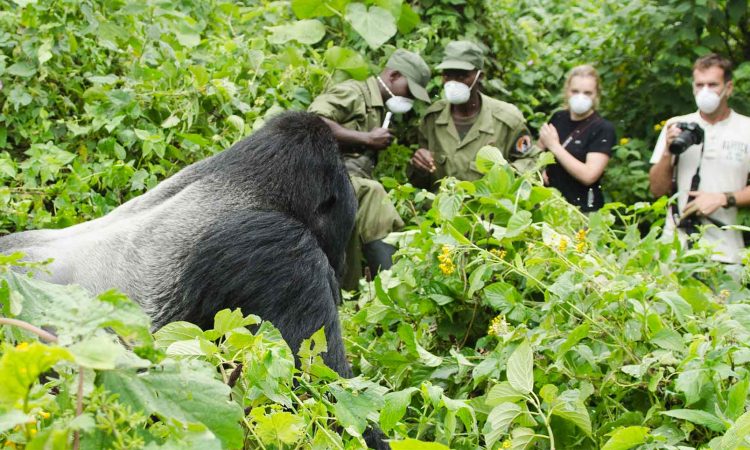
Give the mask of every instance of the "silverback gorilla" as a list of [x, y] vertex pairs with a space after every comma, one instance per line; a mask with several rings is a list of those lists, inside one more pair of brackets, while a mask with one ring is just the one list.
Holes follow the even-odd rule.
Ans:
[[[353, 227], [357, 201], [329, 127], [314, 114], [289, 111], [270, 120], [263, 128], [225, 151], [187, 167], [143, 195], [130, 200], [103, 217], [64, 229], [27, 231], [0, 238], [0, 252], [25, 251], [28, 260], [53, 259], [49, 274], [39, 276], [57, 284], [77, 283], [95, 294], [115, 286], [140, 304], [153, 319], [155, 329], [175, 320], [187, 320], [205, 328], [211, 326], [216, 312], [225, 308], [241, 308], [244, 314], [253, 313], [273, 323], [296, 354], [301, 342], [323, 326], [329, 346], [323, 361], [344, 377], [352, 376], [343, 345], [337, 307], [340, 297], [338, 281], [344, 267], [345, 248]], [[367, 444], [376, 448], [388, 448], [378, 431], [369, 431]]]

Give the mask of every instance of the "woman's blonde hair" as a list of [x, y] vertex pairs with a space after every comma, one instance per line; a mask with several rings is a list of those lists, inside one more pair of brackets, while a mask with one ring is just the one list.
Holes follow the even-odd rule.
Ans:
[[596, 83], [596, 98], [594, 104], [594, 108], [597, 109], [599, 105], [599, 101], [601, 97], [601, 87], [599, 75], [595, 68], [589, 64], [583, 64], [585, 65], [580, 65], [573, 68], [569, 71], [563, 88], [563, 98], [567, 98], [567, 93], [570, 87], [571, 82], [574, 77], [593, 77]]

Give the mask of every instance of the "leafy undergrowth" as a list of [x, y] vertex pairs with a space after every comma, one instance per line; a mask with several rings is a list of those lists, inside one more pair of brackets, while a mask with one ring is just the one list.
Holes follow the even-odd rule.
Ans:
[[[699, 247], [684, 251], [675, 243], [660, 243], [657, 228], [643, 238], [637, 230], [637, 216], [665, 206], [639, 205], [629, 209], [613, 205], [587, 219], [551, 191], [507, 167], [496, 149], [484, 148], [476, 163], [487, 175], [476, 183], [445, 180], [430, 209], [413, 217], [413, 229], [397, 236], [401, 245], [396, 265], [363, 288], [358, 300], [343, 306], [342, 319], [348, 351], [360, 376], [346, 381], [322, 364], [319, 354], [326, 349], [322, 331], [301, 346], [299, 369], [277, 330], [259, 318], [228, 310], [218, 312], [213, 329], [204, 331], [189, 323], [174, 322], [151, 335], [147, 316], [131, 301], [112, 291], [94, 298], [77, 287], [51, 285], [10, 271], [19, 255], [3, 257], [0, 296], [3, 328], [0, 364], [0, 438], [7, 447], [44, 448], [363, 448], [361, 434], [368, 424], [377, 424], [392, 440], [393, 449], [489, 448], [724, 449], [750, 448], [749, 378], [750, 306], [746, 289], [735, 281]], [[428, 197], [401, 186], [401, 202]], [[625, 225], [613, 230], [615, 218]]]

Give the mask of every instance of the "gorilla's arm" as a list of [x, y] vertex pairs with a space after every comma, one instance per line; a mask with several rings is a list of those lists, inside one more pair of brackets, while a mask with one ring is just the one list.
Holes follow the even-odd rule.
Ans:
[[245, 314], [253, 313], [274, 324], [296, 355], [302, 340], [308, 338], [321, 327], [325, 327], [328, 350], [323, 356], [324, 362], [344, 377], [351, 377], [351, 371], [346, 358], [337, 309], [339, 290], [334, 271], [312, 233], [301, 223], [278, 211], [236, 211], [232, 216], [217, 219], [209, 232], [199, 236], [182, 269], [176, 284], [182, 288], [173, 298], [153, 299], [153, 304], [163, 305], [155, 314], [155, 326], [159, 327], [170, 321], [187, 317], [205, 329], [210, 328], [216, 311], [226, 308], [241, 308]]

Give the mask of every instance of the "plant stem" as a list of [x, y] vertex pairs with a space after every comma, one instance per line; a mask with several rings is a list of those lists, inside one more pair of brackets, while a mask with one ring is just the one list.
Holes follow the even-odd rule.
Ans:
[[57, 337], [53, 334], [22, 320], [15, 319], [3, 317], [0, 317], [0, 325], [9, 325], [18, 327], [33, 333], [37, 335], [42, 339], [49, 342], [57, 342]]

